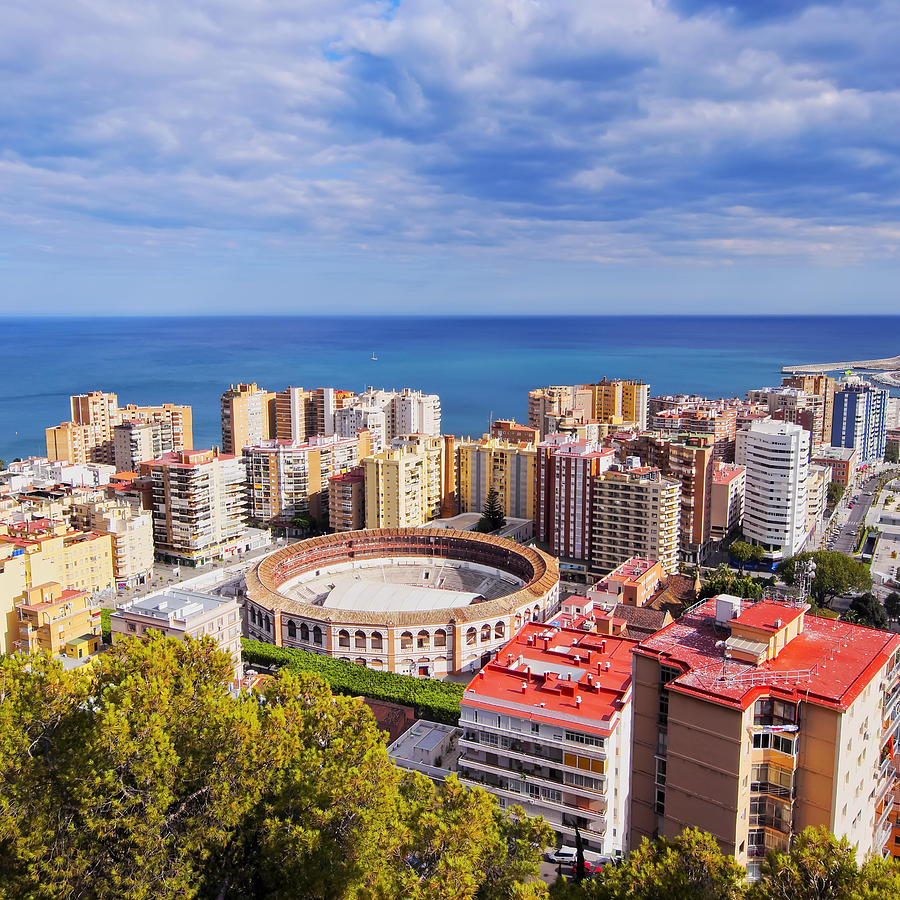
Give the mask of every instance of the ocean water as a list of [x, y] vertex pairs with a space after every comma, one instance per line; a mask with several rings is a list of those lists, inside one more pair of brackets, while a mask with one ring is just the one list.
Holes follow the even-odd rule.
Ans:
[[317, 317], [13, 319], [0, 320], [0, 356], [4, 385], [0, 400], [0, 459], [45, 453], [44, 429], [68, 418], [68, 395], [96, 389], [116, 392], [121, 403], [189, 403], [193, 408], [195, 447], [219, 444], [219, 395], [233, 382], [257, 382], [272, 391], [290, 385], [309, 387], [328, 386], [358, 390], [368, 385], [391, 388], [412, 387], [441, 395], [444, 432], [479, 435], [487, 429], [491, 416], [526, 420], [528, 389], [544, 385], [595, 381], [603, 377], [641, 378], [651, 385], [651, 394], [689, 392], [715, 397], [741, 395], [749, 388], [779, 384], [781, 365], [886, 357], [900, 354], [900, 316], [894, 317], [557, 317]]

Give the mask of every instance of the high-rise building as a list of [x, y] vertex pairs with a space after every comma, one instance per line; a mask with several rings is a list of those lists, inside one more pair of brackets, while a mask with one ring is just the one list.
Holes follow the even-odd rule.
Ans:
[[747, 540], [763, 547], [768, 559], [775, 560], [790, 557], [801, 550], [807, 538], [806, 523], [807, 519], [809, 454], [810, 433], [798, 425], [775, 421], [761, 421], [738, 433], [736, 456], [737, 463], [745, 467], [745, 491], [742, 529]]
[[288, 526], [295, 517], [306, 516], [322, 525], [329, 521], [329, 478], [347, 472], [358, 464], [360, 459], [371, 452], [368, 431], [348, 438], [315, 436], [303, 443], [275, 440], [264, 441], [243, 448], [243, 459], [247, 468], [248, 516], [252, 522]]
[[713, 541], [721, 541], [739, 529], [742, 520], [745, 485], [745, 467], [734, 464], [717, 463], [713, 472], [710, 500], [710, 536]]
[[640, 430], [646, 430], [648, 422], [649, 385], [639, 381], [629, 380], [609, 380], [605, 378], [594, 384], [580, 385], [579, 388], [591, 391], [591, 411], [590, 418], [608, 422], [630, 422]]
[[800, 425], [810, 432], [811, 447], [814, 449], [830, 441], [830, 417], [826, 424], [825, 411], [825, 397], [820, 394], [789, 386], [783, 386], [779, 388], [767, 388], [747, 391], [747, 402], [765, 404], [771, 418]]
[[680, 483], [662, 475], [659, 469], [645, 466], [617, 467], [606, 471], [592, 479], [589, 500], [592, 508], [590, 556], [592, 572], [599, 574], [610, 572], [632, 557], [638, 557], [658, 560], [669, 575], [677, 571], [680, 533]]
[[242, 449], [246, 446], [255, 445], [274, 436], [276, 429], [276, 395], [260, 387], [255, 383], [232, 384], [221, 396], [220, 403], [221, 415], [222, 449], [224, 453], [240, 456]]
[[614, 450], [601, 448], [595, 441], [574, 440], [567, 435], [549, 435], [537, 448], [535, 471], [535, 533], [538, 540], [549, 544], [552, 555], [577, 560], [591, 559], [592, 523], [593, 510], [591, 492], [592, 479], [609, 468], [615, 461]]
[[706, 435], [712, 437], [715, 459], [719, 461], [734, 461], [738, 408], [719, 401], [713, 401], [700, 405], [662, 410], [651, 418], [650, 429], [663, 434], [679, 434]]
[[151, 513], [137, 508], [126, 500], [100, 499], [74, 503], [71, 508], [71, 521], [74, 527], [84, 530], [108, 535], [112, 538], [113, 568], [116, 584], [125, 587], [131, 587], [144, 583], [152, 573], [154, 562], [153, 526]]
[[834, 395], [834, 407], [830, 444], [835, 447], [851, 447], [857, 449], [859, 465], [868, 465], [883, 459], [885, 449], [887, 389], [867, 383], [857, 376], [848, 376], [840, 384]]
[[440, 516], [445, 494], [445, 471], [443, 461], [444, 444], [440, 436], [413, 435], [406, 439], [398, 439], [394, 448], [369, 456], [362, 460], [365, 471], [365, 511], [367, 528], [402, 528], [419, 526]]
[[807, 515], [805, 529], [810, 536], [814, 536], [825, 514], [827, 503], [827, 489], [831, 479], [831, 469], [827, 466], [810, 464], [807, 482]]
[[335, 417], [338, 411], [354, 402], [356, 396], [351, 392], [328, 388], [306, 389], [299, 387], [289, 387], [276, 394], [276, 432], [271, 436], [283, 441], [304, 442], [315, 436], [328, 436], [337, 433], [350, 438], [358, 431], [365, 429], [364, 425], [352, 431], [343, 432], [336, 430]]
[[800, 374], [783, 377], [781, 384], [785, 387], [798, 389], [809, 395], [815, 395], [822, 399], [822, 419], [820, 431], [817, 423], [812, 433], [812, 446], [830, 443], [831, 425], [833, 418], [833, 405], [836, 382], [834, 378], [823, 373], [816, 374]]
[[514, 443], [486, 436], [479, 440], [462, 440], [457, 443], [457, 487], [460, 512], [482, 512], [489, 489], [493, 488], [497, 491], [505, 515], [512, 518], [534, 519], [535, 466], [536, 450], [532, 443]]
[[521, 805], [529, 815], [542, 815], [563, 842], [573, 845], [577, 827], [587, 847], [606, 855], [627, 849], [631, 739], [631, 650], [637, 643], [620, 635], [595, 633], [571, 628], [550, 628], [530, 622], [470, 682], [461, 701], [460, 773], [463, 783], [480, 786], [497, 797], [502, 807]]
[[177, 449], [191, 449], [193, 444], [191, 407], [171, 404], [143, 406], [130, 404], [119, 408], [117, 394], [94, 391], [81, 395], [73, 395], [70, 399], [72, 420], [46, 430], [47, 457], [51, 460], [82, 464], [93, 462], [114, 465], [116, 456], [114, 429], [125, 422], [160, 424], [170, 426], [172, 444]]
[[149, 461], [180, 448], [171, 422], [154, 422], [128, 421], [115, 426], [113, 430], [114, 464], [117, 471], [137, 471], [140, 463]]
[[241, 458], [212, 449], [165, 454], [162, 458], [141, 464], [141, 474], [152, 478], [153, 523], [155, 550], [165, 558], [193, 565], [202, 565], [211, 560], [236, 552], [246, 526], [247, 510], [246, 472]]
[[341, 474], [333, 475], [328, 481], [329, 505], [329, 525], [336, 532], [361, 530], [365, 527], [365, 467], [360, 465]]
[[573, 385], [555, 385], [528, 391], [528, 425], [537, 431], [539, 440], [554, 432], [555, 428], [548, 429], [548, 418], [556, 420], [568, 415], [573, 415], [580, 421], [585, 421], [591, 418], [592, 404], [592, 396], [590, 391], [580, 391]]
[[702, 560], [711, 539], [711, 524], [710, 511], [715, 455], [714, 437], [710, 435], [681, 435], [661, 436], [650, 433], [636, 434], [616, 435], [612, 442], [617, 447], [620, 461], [624, 463], [630, 457], [637, 457], [646, 465], [660, 470], [662, 474], [678, 481], [681, 487], [680, 502], [680, 549], [684, 561], [698, 562]]
[[631, 847], [645, 837], [675, 837], [688, 824], [710, 832], [754, 877], [767, 850], [787, 850], [793, 837], [808, 826], [823, 826], [856, 847], [860, 858], [870, 853], [882, 855], [888, 847], [896, 775], [892, 757], [900, 723], [900, 635], [809, 615], [807, 605], [767, 600], [754, 604], [721, 594], [638, 644], [633, 653], [633, 732], [631, 792]]

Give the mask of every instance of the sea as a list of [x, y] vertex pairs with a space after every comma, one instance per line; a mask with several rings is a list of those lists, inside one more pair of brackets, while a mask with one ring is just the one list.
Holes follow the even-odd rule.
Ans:
[[652, 394], [695, 393], [711, 397], [743, 395], [747, 389], [780, 384], [781, 365], [880, 358], [900, 354], [900, 317], [603, 316], [491, 317], [256, 317], [7, 318], [0, 321], [0, 363], [4, 388], [0, 394], [0, 460], [45, 454], [44, 429], [69, 418], [69, 395], [94, 390], [117, 392], [120, 403], [184, 403], [192, 405], [195, 448], [220, 444], [219, 397], [233, 382], [256, 382], [268, 389], [329, 386], [357, 391], [366, 387], [415, 388], [441, 396], [444, 432], [479, 437], [496, 417], [527, 421], [527, 391], [548, 384], [588, 383], [605, 377], [642, 379], [650, 384]]

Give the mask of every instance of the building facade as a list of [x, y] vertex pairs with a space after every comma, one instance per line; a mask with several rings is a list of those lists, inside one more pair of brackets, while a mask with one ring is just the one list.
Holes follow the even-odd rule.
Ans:
[[224, 453], [240, 456], [242, 449], [247, 446], [255, 445], [274, 436], [276, 429], [276, 395], [260, 387], [255, 383], [232, 384], [221, 396], [220, 400], [222, 447]]
[[715, 541], [721, 541], [736, 531], [742, 525], [745, 485], [745, 467], [734, 464], [718, 463], [715, 467], [713, 473], [710, 498], [710, 538]]
[[532, 443], [513, 443], [506, 440], [486, 436], [480, 440], [463, 439], [456, 443], [457, 490], [460, 513], [482, 511], [488, 492], [492, 488], [497, 491], [505, 515], [509, 517], [533, 519], [535, 512], [535, 472], [536, 450]]
[[[74, 644], [83, 638], [95, 649], [101, 633], [101, 615], [99, 602], [92, 600], [91, 595], [84, 591], [62, 589], [57, 581], [31, 587], [27, 592], [27, 598], [16, 605], [19, 624], [19, 634], [15, 649], [26, 653], [44, 651], [56, 656], [67, 652], [67, 645]], [[70, 655], [77, 657], [84, 655], [84, 649], [80, 654], [76, 648]]]
[[764, 601], [752, 604], [724, 595], [711, 599], [637, 646], [634, 651], [633, 744], [631, 794], [631, 846], [636, 846], [643, 837], [675, 837], [687, 824], [707, 831], [755, 877], [767, 849], [787, 850], [792, 837], [808, 826], [822, 826], [855, 844], [860, 859], [869, 853], [882, 854], [887, 847], [896, 775], [892, 758], [900, 719], [900, 637], [890, 633], [808, 615], [808, 605]]
[[830, 442], [832, 446], [857, 449], [859, 466], [872, 464], [883, 459], [885, 450], [887, 389], [870, 384], [855, 376], [848, 376], [840, 384], [834, 395], [834, 409]]
[[746, 539], [763, 547], [769, 560], [778, 560], [792, 556], [801, 550], [807, 538], [808, 477], [809, 469], [809, 432], [798, 425], [774, 421], [765, 421], [752, 424], [748, 430], [739, 432], [737, 446], [737, 463], [745, 467], [745, 490], [742, 528]]
[[677, 571], [680, 540], [680, 485], [676, 480], [662, 476], [658, 469], [645, 466], [610, 469], [592, 480], [590, 501], [592, 506], [591, 572], [598, 574], [608, 573], [634, 556], [658, 560], [666, 572], [671, 574]]
[[363, 466], [357, 466], [344, 473], [331, 476], [328, 483], [329, 501], [329, 525], [335, 532], [356, 531], [365, 527], [365, 470]]
[[576, 825], [588, 849], [610, 856], [627, 848], [628, 835], [630, 750], [631, 652], [637, 642], [618, 636], [528, 624], [470, 682], [461, 701], [459, 774], [463, 783], [480, 786], [497, 797], [502, 807], [521, 805], [529, 815], [543, 815], [562, 843], [573, 845]]
[[191, 565], [199, 565], [236, 552], [246, 526], [247, 512], [246, 472], [241, 458], [212, 449], [167, 454], [160, 458], [141, 465], [141, 472], [152, 479], [153, 524], [155, 551], [165, 558]]

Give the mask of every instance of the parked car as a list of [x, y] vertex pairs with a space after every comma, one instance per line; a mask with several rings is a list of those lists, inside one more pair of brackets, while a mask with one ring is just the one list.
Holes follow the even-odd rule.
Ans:
[[[584, 869], [584, 874], [589, 877], [598, 874], [603, 870], [604, 866], [611, 863], [612, 861], [608, 859], [600, 859], [593, 862], [585, 860]], [[577, 861], [572, 868], [572, 872], [573, 878], [577, 873]]]
[[574, 865], [577, 857], [577, 853], [576, 848], [565, 845], [555, 850], [547, 853], [546, 859], [553, 863]]

